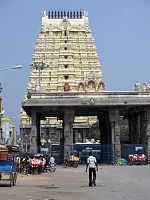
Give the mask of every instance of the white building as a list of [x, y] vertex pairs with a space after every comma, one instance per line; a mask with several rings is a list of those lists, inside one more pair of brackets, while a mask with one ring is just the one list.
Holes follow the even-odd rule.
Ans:
[[11, 123], [11, 119], [9, 118], [2, 118], [2, 137], [5, 143], [5, 145], [9, 144], [13, 143], [12, 142], [14, 131], [14, 129], [13, 131], [14, 127]]

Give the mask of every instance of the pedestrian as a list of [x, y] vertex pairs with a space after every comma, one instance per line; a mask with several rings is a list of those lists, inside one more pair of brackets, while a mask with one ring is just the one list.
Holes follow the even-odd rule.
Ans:
[[54, 164], [55, 162], [55, 157], [54, 159], [53, 155], [51, 155], [50, 160], [50, 164]]
[[87, 159], [86, 171], [85, 169], [86, 173], [88, 168], [89, 168], [89, 186], [92, 187], [92, 183], [95, 187], [96, 185], [96, 169], [98, 172], [98, 167], [96, 159], [93, 155], [92, 157], [92, 152], [89, 152], [89, 157]]
[[20, 172], [22, 173], [24, 168], [24, 164], [23, 157], [21, 157], [20, 162]]
[[74, 162], [74, 160], [75, 156], [72, 154], [74, 153], [72, 153], [69, 160], [70, 164], [70, 166], [73, 166]]
[[24, 162], [24, 171], [27, 175], [28, 173], [28, 169], [29, 165], [28, 158], [29, 160], [28, 155], [26, 155]]
[[45, 169], [46, 165], [46, 160], [43, 156], [42, 162], [43, 166], [42, 168]]

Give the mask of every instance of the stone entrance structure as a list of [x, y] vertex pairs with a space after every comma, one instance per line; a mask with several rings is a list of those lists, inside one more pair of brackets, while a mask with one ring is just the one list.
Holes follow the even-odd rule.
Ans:
[[[140, 91], [140, 87], [139, 83], [136, 85], [137, 91], [133, 92], [106, 92], [104, 83], [102, 80], [102, 75], [101, 68], [96, 51], [96, 48], [88, 22], [88, 12], [76, 12], [54, 11], [48, 12], [44, 11], [42, 15], [42, 25], [35, 47], [31, 66], [30, 81], [27, 86], [27, 94], [22, 105], [21, 116], [22, 125], [21, 126], [21, 135], [27, 135], [30, 142], [31, 151], [36, 153], [40, 151], [41, 137], [47, 133], [40, 134], [42, 129], [47, 128], [53, 131], [55, 136], [59, 134], [60, 138], [60, 142], [64, 147], [64, 155], [65, 157], [71, 154], [71, 150], [70, 145], [72, 145], [74, 140], [73, 131], [85, 130], [89, 125], [87, 121], [94, 123], [98, 118], [101, 136], [100, 140], [102, 144], [110, 144], [114, 145], [114, 159], [121, 157], [120, 132], [120, 116], [128, 119], [129, 125], [129, 136], [131, 144], [148, 144], [148, 155], [150, 161], [150, 93], [147, 91]], [[82, 131], [83, 135], [82, 142], [85, 138], [85, 133]]]
[[[64, 151], [66, 156], [71, 154], [71, 149], [67, 147], [73, 143], [73, 124], [75, 116], [97, 116], [99, 120], [100, 124], [101, 140], [102, 144], [114, 144], [114, 159], [117, 159], [121, 157], [120, 134], [120, 115], [128, 118], [129, 123], [129, 127], [130, 143], [139, 144], [143, 143], [148, 145], [148, 157], [150, 162], [150, 96], [150, 92], [112, 92], [90, 93], [82, 93], [78, 92], [78, 93], [37, 93], [32, 93], [31, 98], [24, 102], [23, 103], [23, 108], [26, 112], [32, 119], [31, 132], [31, 146], [33, 152], [39, 152], [40, 138], [39, 132], [40, 128], [40, 120], [49, 116], [53, 117], [57, 117], [63, 120], [63, 134], [61, 140], [64, 145]], [[139, 130], [138, 125], [140, 128]]]

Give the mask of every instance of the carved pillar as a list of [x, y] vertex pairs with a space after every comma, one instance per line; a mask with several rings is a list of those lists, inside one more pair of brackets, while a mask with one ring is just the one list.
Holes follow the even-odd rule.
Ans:
[[140, 134], [139, 143], [142, 144], [146, 144], [146, 133], [147, 119], [147, 115], [145, 114], [148, 114], [144, 111], [140, 112]]
[[31, 127], [31, 131], [30, 135], [31, 139], [30, 147], [30, 151], [34, 153], [39, 153], [40, 151], [40, 122], [39, 117], [37, 113], [38, 112], [32, 111], [31, 115], [32, 121]]
[[121, 158], [121, 152], [120, 137], [120, 119], [119, 110], [117, 109], [112, 109], [114, 110], [109, 110], [109, 119], [111, 124], [111, 128], [112, 144], [114, 144], [114, 161], [118, 159], [119, 158]]
[[148, 108], [147, 111], [147, 129], [146, 130], [147, 142], [148, 150], [147, 148], [148, 153], [147, 151], [148, 157], [148, 164], [150, 164], [150, 108]]
[[139, 144], [139, 125], [138, 121], [139, 113], [133, 112], [133, 113], [129, 115], [129, 139], [131, 144]]
[[64, 158], [66, 158], [71, 155], [72, 151], [72, 148], [71, 150], [73, 143], [73, 124], [75, 116], [75, 112], [72, 110], [67, 109], [64, 114]]

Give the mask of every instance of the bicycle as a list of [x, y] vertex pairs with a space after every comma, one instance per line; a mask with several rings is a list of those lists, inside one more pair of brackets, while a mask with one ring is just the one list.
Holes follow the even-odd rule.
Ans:
[[65, 168], [70, 167], [72, 167], [77, 168], [79, 163], [77, 162], [79, 161], [69, 161], [65, 160], [64, 165]]

